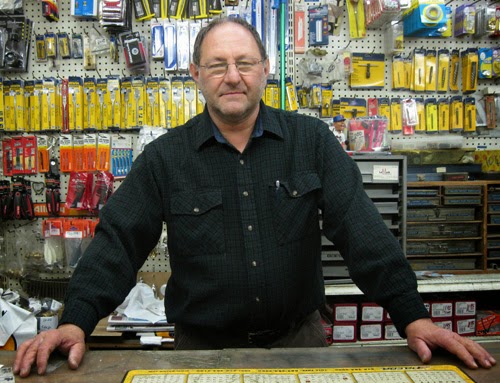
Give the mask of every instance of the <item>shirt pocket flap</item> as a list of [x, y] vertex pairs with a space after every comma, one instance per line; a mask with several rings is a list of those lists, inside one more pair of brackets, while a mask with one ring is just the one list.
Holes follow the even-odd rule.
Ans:
[[172, 196], [171, 203], [171, 213], [181, 215], [200, 215], [205, 213], [218, 206], [222, 205], [222, 195], [221, 190], [208, 190], [197, 192], [199, 193], [185, 192], [177, 193]]
[[321, 189], [321, 181], [319, 177], [316, 173], [303, 173], [292, 176], [292, 177], [283, 183], [283, 186], [287, 192], [288, 195], [293, 198], [298, 198], [316, 190]]

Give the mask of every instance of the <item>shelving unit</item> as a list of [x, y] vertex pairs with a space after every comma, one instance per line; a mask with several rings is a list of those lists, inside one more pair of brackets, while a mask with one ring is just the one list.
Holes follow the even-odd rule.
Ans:
[[[500, 203], [500, 181], [444, 181], [442, 182], [408, 182], [408, 199], [407, 222], [407, 244], [406, 253], [410, 263], [415, 270], [432, 270], [442, 272], [464, 273], [469, 272], [473, 273], [495, 271], [493, 265], [496, 254], [495, 249], [496, 241], [500, 242], [500, 236], [496, 221], [496, 215], [491, 213], [499, 204], [491, 201], [498, 198]], [[493, 257], [490, 259], [490, 250]]]
[[[384, 155], [360, 154], [352, 156], [360, 170], [362, 177], [365, 190], [381, 214], [384, 221], [393, 234], [399, 241], [404, 251], [406, 244], [406, 168], [406, 156], [396, 155]], [[348, 271], [339, 252], [335, 248], [334, 244], [329, 241], [326, 237], [322, 237], [322, 253], [323, 271], [325, 279], [343, 277], [348, 277]]]
[[487, 212], [487, 220], [486, 251], [486, 263], [488, 269], [496, 270], [500, 270], [500, 185], [494, 184], [490, 184], [486, 190], [488, 207]]

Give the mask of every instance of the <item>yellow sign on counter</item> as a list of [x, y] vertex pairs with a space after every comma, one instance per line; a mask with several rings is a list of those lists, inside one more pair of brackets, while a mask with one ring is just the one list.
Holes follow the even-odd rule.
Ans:
[[457, 383], [473, 383], [475, 382], [458, 368], [450, 365], [423, 365], [419, 366], [362, 367], [338, 368], [270, 369], [228, 369], [150, 370], [132, 370], [127, 372], [121, 383], [338, 383], [398, 382], [413, 383], [419, 382], [434, 383], [444, 382]]

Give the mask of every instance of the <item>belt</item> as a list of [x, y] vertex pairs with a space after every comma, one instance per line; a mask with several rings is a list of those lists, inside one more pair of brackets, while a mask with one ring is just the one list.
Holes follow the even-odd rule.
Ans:
[[248, 343], [254, 345], [258, 347], [263, 347], [271, 344], [284, 336], [289, 333], [289, 328], [282, 328], [284, 329], [264, 330], [253, 332], [248, 332], [247, 335]]

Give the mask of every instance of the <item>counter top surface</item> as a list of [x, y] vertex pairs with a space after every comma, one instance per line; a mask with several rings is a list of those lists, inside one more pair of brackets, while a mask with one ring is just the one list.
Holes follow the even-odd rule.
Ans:
[[[82, 364], [78, 370], [70, 370], [62, 356], [53, 356], [49, 367], [52, 371], [44, 376], [33, 375], [25, 379], [16, 377], [16, 382], [37, 383], [53, 382], [70, 383], [112, 383], [120, 382], [128, 370], [141, 369], [171, 369], [258, 368], [325, 368], [383, 366], [417, 366], [421, 364], [417, 356], [404, 345], [398, 346], [366, 346], [358, 345], [335, 345], [328, 348], [276, 349], [233, 349], [206, 351], [184, 351], [162, 350], [155, 351], [139, 350], [114, 350], [108, 351], [94, 350], [88, 351]], [[435, 352], [431, 363], [435, 365], [455, 365], [478, 383], [500, 382], [500, 366], [498, 365], [489, 370], [484, 369], [470, 370], [455, 358], [445, 352]], [[500, 364], [500, 341], [482, 343], [483, 345], [496, 359]], [[11, 367], [15, 356], [13, 351], [0, 351], [0, 363]]]

